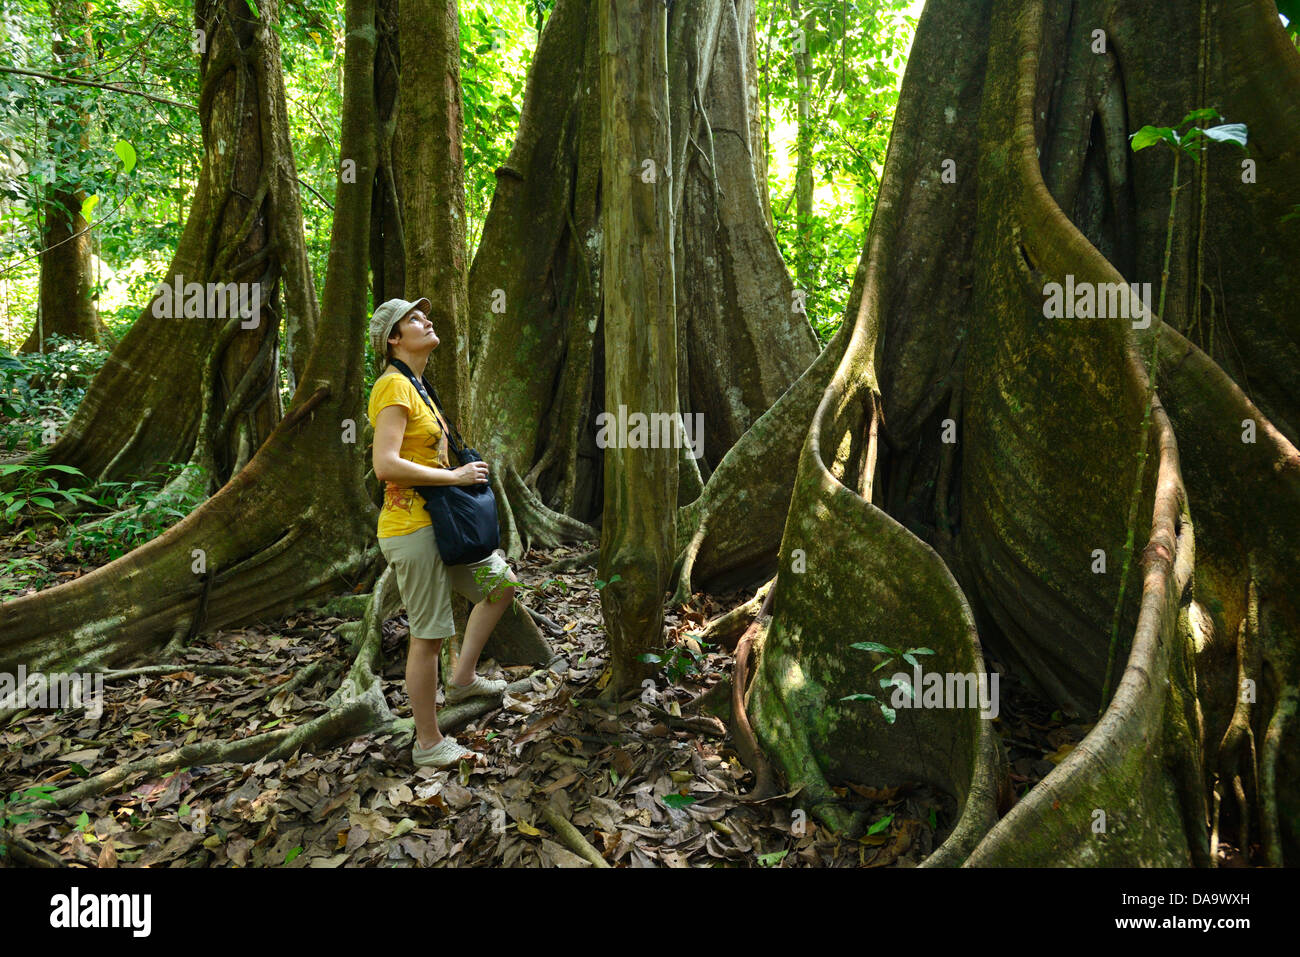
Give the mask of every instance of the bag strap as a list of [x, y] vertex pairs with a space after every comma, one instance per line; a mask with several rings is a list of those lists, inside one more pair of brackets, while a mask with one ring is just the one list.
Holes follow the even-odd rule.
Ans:
[[[445, 417], [441, 409], [441, 403], [437, 401], [437, 395], [432, 386], [421, 376], [417, 378], [411, 369], [401, 359], [393, 358], [389, 360], [393, 366], [405, 375], [433, 413], [447, 436], [458, 458], [461, 456], [464, 445], [458, 433]], [[431, 391], [433, 395], [433, 401], [429, 400]]]

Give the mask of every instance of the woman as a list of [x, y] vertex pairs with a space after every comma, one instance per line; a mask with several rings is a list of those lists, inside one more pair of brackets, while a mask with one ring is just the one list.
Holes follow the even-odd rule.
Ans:
[[[436, 714], [439, 656], [443, 640], [455, 634], [451, 600], [452, 588], [475, 603], [467, 623], [458, 662], [445, 690], [448, 706], [473, 696], [500, 695], [508, 683], [479, 677], [475, 671], [482, 648], [515, 595], [511, 570], [499, 551], [472, 565], [445, 566], [439, 557], [430, 515], [414, 485], [469, 485], [488, 482], [488, 466], [476, 461], [453, 469], [450, 465], [445, 427], [407, 377], [388, 362], [399, 358], [420, 378], [439, 339], [425, 311], [431, 306], [428, 298], [412, 302], [396, 299], [381, 304], [371, 320], [370, 334], [379, 374], [369, 399], [368, 417], [374, 429], [373, 467], [376, 478], [385, 483], [385, 497], [378, 524], [378, 545], [394, 571], [408, 616], [410, 636], [405, 679], [417, 731], [411, 757], [415, 766], [448, 767], [463, 759], [478, 760], [483, 756], [461, 746], [454, 738], [441, 735]], [[491, 569], [496, 594], [485, 596], [473, 575], [476, 569]]]

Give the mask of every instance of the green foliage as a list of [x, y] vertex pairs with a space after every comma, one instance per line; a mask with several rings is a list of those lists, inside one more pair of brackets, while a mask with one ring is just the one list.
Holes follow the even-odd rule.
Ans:
[[[0, 157], [0, 197], [6, 228], [0, 238], [0, 278], [12, 284], [0, 322], [0, 342], [17, 345], [33, 327], [42, 225], [49, 206], [68, 207], [56, 197], [69, 193], [82, 196], [68, 213], [90, 216], [98, 259], [92, 292], [105, 316], [117, 326], [127, 313], [132, 321], [176, 245], [200, 160], [198, 112], [117, 91], [13, 74], [0, 74], [0, 140], [8, 148]], [[191, 49], [193, 6], [180, 0], [98, 0], [89, 16], [70, 25], [52, 22], [49, 3], [38, 0], [0, 0], [0, 35], [5, 35], [5, 63], [55, 76], [86, 77], [184, 103], [196, 103], [198, 63]], [[54, 47], [60, 27], [69, 35], [73, 50], [61, 53]]]
[[[900, 657], [915, 668], [919, 668], [920, 664], [917, 656], [936, 654], [933, 650], [926, 647], [916, 647], [905, 650], [893, 648], [878, 642], [860, 642], [851, 644], [850, 648], [887, 656], [872, 668], [873, 673], [881, 670]], [[877, 698], [874, 694], [862, 692], [844, 696], [839, 700], [846, 701], [876, 701], [885, 720], [891, 724], [895, 721], [896, 711]], [[910, 681], [904, 678], [891, 677], [879, 679], [881, 689], [886, 690], [893, 687], [903, 688], [911, 700], [915, 701], [915, 690]]]
[[[681, 641], [664, 649], [662, 655], [651, 652], [643, 653], [637, 659], [647, 664], [662, 665], [662, 670], [670, 684], [677, 684], [690, 675], [699, 674], [707, 654], [707, 649], [714, 646], [700, 640], [692, 634], [689, 641]], [[691, 641], [698, 647], [691, 648]]]
[[[57, 788], [51, 785], [36, 785], [21, 791], [12, 791], [7, 800], [0, 794], [0, 831], [5, 831], [34, 819], [38, 815], [33, 811], [19, 811], [22, 806], [38, 800], [44, 800], [57, 791]], [[0, 843], [0, 858], [7, 855], [7, 846]]]
[[1130, 136], [1131, 149], [1135, 152], [1163, 142], [1173, 149], [1178, 149], [1199, 163], [1199, 152], [1207, 146], [1207, 141], [1233, 143], [1243, 148], [1247, 146], [1247, 128], [1245, 124], [1231, 123], [1208, 127], [1200, 127], [1193, 124], [1211, 120], [1222, 120], [1222, 116], [1213, 107], [1190, 111], [1176, 127], [1161, 127], [1146, 125]]
[[[807, 315], [820, 339], [825, 343], [842, 321], [882, 172], [904, 67], [916, 23], [911, 0], [803, 0], [799, 6], [801, 20], [793, 20], [789, 0], [762, 0], [758, 6], [757, 51], [760, 108], [768, 134], [768, 183], [777, 240], [798, 287], [805, 290]], [[795, 198], [796, 158], [801, 148], [810, 156], [814, 187], [813, 216], [801, 223]], [[800, 129], [799, 32], [809, 63], [808, 115]]]
[[17, 556], [0, 559], [0, 601], [23, 595], [30, 587], [38, 591], [54, 583], [58, 576], [52, 572], [40, 561], [24, 556]]
[[185, 517], [206, 499], [206, 487], [172, 487], [166, 496], [158, 494], [185, 466], [181, 463], [168, 463], [166, 472], [156, 481], [101, 482], [83, 500], [109, 513], [99, 521], [83, 522], [69, 528], [66, 545], [70, 551], [82, 552], [96, 562], [111, 561], [148, 542]]
[[16, 522], [20, 514], [25, 513], [29, 518], [50, 517], [62, 521], [61, 515], [55, 510], [59, 500], [74, 503], [95, 501], [80, 490], [60, 488], [57, 476], [48, 473], [71, 474], [85, 478], [79, 470], [66, 465], [24, 461], [0, 465], [0, 476], [18, 475], [17, 484], [7, 491], [0, 491], [0, 522], [11, 524]]
[[43, 444], [43, 435], [51, 422], [56, 430], [70, 418], [84, 396], [91, 381], [107, 359], [108, 351], [89, 343], [51, 335], [47, 340], [47, 352], [13, 356], [0, 350], [0, 450], [9, 453], [40, 449]]

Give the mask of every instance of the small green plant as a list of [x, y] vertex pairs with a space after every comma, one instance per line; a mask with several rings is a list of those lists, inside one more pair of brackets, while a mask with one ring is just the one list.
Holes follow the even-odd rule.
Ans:
[[[12, 791], [7, 800], [0, 794], [0, 831], [4, 831], [34, 819], [38, 815], [32, 811], [18, 811], [21, 807], [34, 801], [46, 799], [58, 789], [51, 785], [36, 785], [21, 791]], [[0, 857], [7, 855], [7, 846], [0, 843]]]
[[[873, 667], [872, 672], [874, 673], [886, 667], [897, 658], [901, 658], [917, 669], [921, 666], [916, 656], [936, 654], [933, 650], [925, 647], [920, 647], [905, 649], [896, 649], [878, 642], [860, 642], [851, 644], [850, 648], [888, 656]], [[895, 721], [896, 711], [872, 694], [863, 692], [844, 696], [839, 700], [846, 701], [876, 701], [885, 720], [891, 724]], [[892, 677], [879, 680], [882, 690], [897, 686], [905, 689], [911, 700], [915, 701], [915, 690], [910, 681]]]
[[0, 476], [18, 475], [16, 486], [8, 491], [0, 491], [0, 515], [5, 523], [14, 523], [20, 513], [26, 512], [34, 518], [43, 514], [62, 521], [62, 516], [55, 510], [57, 497], [70, 502], [94, 502], [93, 498], [78, 489], [64, 489], [59, 486], [56, 478], [48, 473], [55, 472], [84, 477], [80, 470], [70, 466], [59, 464], [43, 464], [24, 461], [0, 465]]
[[0, 448], [8, 452], [39, 449], [44, 443], [44, 434], [50, 422], [60, 424], [67, 421], [80, 403], [89, 384], [108, 356], [108, 350], [82, 341], [51, 334], [45, 339], [45, 352], [27, 353], [17, 356], [0, 351]]
[[496, 572], [489, 568], [479, 568], [474, 571], [474, 577], [484, 595], [492, 595], [502, 583], [510, 583], [518, 591], [527, 591], [544, 592], [550, 585], [557, 585], [564, 595], [568, 595], [568, 583], [561, 579], [555, 578], [549, 579], [537, 584], [529, 584], [513, 580], [506, 573]]
[[758, 863], [764, 867], [778, 867], [788, 854], [789, 850], [781, 850], [765, 854], [761, 854], [757, 856]]
[[160, 492], [186, 466], [182, 463], [168, 463], [160, 479], [152, 481], [104, 482], [94, 487], [95, 495], [85, 496], [89, 502], [109, 513], [105, 518], [71, 527], [66, 542], [69, 551], [78, 550], [98, 560], [110, 561], [151, 540], [185, 517], [203, 501], [206, 489], [193, 486], [183, 488], [172, 486], [165, 498]]
[[29, 587], [38, 591], [52, 584], [59, 577], [40, 561], [24, 556], [18, 556], [0, 560], [0, 600], [20, 596], [26, 592]]
[[[701, 667], [707, 655], [707, 649], [713, 647], [710, 643], [700, 641], [696, 635], [689, 635], [690, 641], [683, 641], [670, 647], [663, 649], [663, 655], [652, 652], [644, 653], [638, 656], [638, 660], [650, 664], [662, 665], [669, 684], [676, 684], [689, 675], [701, 673]], [[691, 646], [692, 641], [696, 647]]]

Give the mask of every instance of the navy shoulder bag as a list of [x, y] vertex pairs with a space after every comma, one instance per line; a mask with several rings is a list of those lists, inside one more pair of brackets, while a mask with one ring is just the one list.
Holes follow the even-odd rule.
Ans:
[[[469, 485], [413, 486], [423, 498], [432, 521], [437, 547], [444, 564], [449, 566], [474, 563], [487, 557], [499, 547], [499, 530], [495, 497], [488, 483]], [[447, 424], [449, 444], [462, 465], [483, 460], [474, 449], [465, 447], [458, 434], [445, 415], [441, 415], [441, 406], [431, 385], [418, 376], [402, 361], [394, 358], [390, 363], [405, 375], [440, 422]]]

